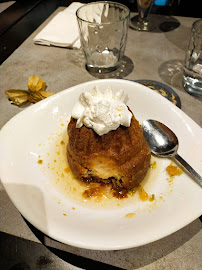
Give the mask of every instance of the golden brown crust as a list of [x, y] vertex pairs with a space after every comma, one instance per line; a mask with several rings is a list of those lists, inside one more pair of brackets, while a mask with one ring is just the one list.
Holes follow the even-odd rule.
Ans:
[[129, 128], [121, 126], [116, 130], [108, 133], [102, 136], [97, 135], [93, 130], [83, 126], [80, 128], [76, 128], [76, 119], [71, 118], [68, 128], [69, 142], [67, 148], [67, 155], [71, 170], [72, 170], [75, 176], [81, 179], [86, 178], [104, 179], [116, 179], [116, 184], [125, 188], [130, 189], [138, 185], [142, 181], [145, 176], [150, 164], [150, 158], [151, 154], [148, 144], [143, 136], [142, 130], [137, 120], [132, 116], [131, 124]]

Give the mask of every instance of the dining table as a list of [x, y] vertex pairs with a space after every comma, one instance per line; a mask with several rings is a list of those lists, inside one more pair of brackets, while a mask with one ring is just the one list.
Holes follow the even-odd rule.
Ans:
[[[12, 117], [32, 106], [31, 103], [20, 106], [12, 104], [4, 91], [11, 89], [27, 89], [28, 78], [34, 74], [40, 77], [47, 83], [47, 90], [57, 93], [76, 85], [93, 80], [112, 79], [119, 79], [142, 82], [147, 81], [156, 82], [172, 90], [178, 96], [180, 103], [179, 108], [202, 128], [202, 98], [191, 95], [185, 91], [182, 84], [184, 60], [188, 44], [192, 24], [197, 18], [156, 14], [150, 14], [151, 21], [156, 25], [151, 32], [133, 30], [129, 25], [126, 49], [120, 68], [110, 73], [102, 74], [91, 73], [86, 70], [84, 57], [81, 49], [72, 49], [53, 46], [34, 45], [33, 39], [50, 21], [58, 13], [66, 8], [61, 6], [54, 11], [0, 66], [0, 129], [4, 126]], [[92, 250], [64, 244], [44, 234], [26, 220], [12, 202], [0, 180], [0, 270], [19, 269], [74, 269], [113, 269], [170, 270], [168, 269], [198, 270], [202, 269], [202, 225], [200, 217], [179, 230], [159, 240], [141, 246], [119, 250]], [[132, 12], [131, 18], [137, 13]]]

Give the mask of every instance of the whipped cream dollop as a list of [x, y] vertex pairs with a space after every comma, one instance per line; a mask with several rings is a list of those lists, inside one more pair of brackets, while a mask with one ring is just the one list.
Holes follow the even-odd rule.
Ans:
[[122, 89], [114, 94], [111, 88], [107, 88], [104, 92], [101, 92], [96, 86], [92, 91], [88, 92], [84, 92], [80, 95], [79, 99], [75, 105], [72, 112], [72, 117], [77, 120], [76, 128], [80, 128], [84, 125], [89, 128], [92, 128], [98, 135], [102, 136], [110, 131], [115, 130], [121, 125], [128, 127], [130, 126], [132, 115], [128, 108], [126, 104], [128, 100], [128, 96]]

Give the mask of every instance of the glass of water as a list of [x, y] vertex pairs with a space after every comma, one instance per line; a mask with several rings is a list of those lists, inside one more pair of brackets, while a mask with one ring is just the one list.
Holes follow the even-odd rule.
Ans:
[[85, 56], [86, 62], [86, 67], [90, 72], [101, 73], [105, 73], [113, 71], [117, 69], [120, 65], [125, 51], [127, 36], [130, 14], [129, 9], [124, 5], [114, 2], [105, 1], [101, 2], [93, 2], [85, 5], [79, 8], [76, 13], [79, 28], [81, 45]]
[[186, 54], [183, 78], [183, 85], [185, 90], [189, 93], [193, 95], [202, 96], [202, 19], [195, 21], [192, 26], [190, 39], [187, 52]]

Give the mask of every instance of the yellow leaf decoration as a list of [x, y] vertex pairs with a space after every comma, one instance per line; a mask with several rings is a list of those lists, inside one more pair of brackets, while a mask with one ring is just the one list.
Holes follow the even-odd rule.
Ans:
[[19, 106], [20, 105], [26, 102], [27, 100], [28, 102], [29, 92], [30, 91], [22, 90], [16, 90], [12, 89], [14, 90], [7, 90], [6, 93], [11, 101], [15, 104]]
[[14, 89], [5, 91], [9, 98], [14, 104], [19, 106], [28, 101], [32, 103], [35, 103], [48, 97], [54, 94], [53, 92], [47, 92], [45, 91], [46, 87], [46, 82], [45, 82], [39, 77], [35, 75], [34, 75], [30, 77], [29, 76], [28, 86], [28, 90], [16, 90]]
[[46, 83], [39, 77], [35, 75], [34, 75], [30, 77], [29, 78], [28, 85], [28, 89], [32, 92], [34, 92], [42, 90], [44, 91], [46, 88]]
[[37, 91], [39, 92], [35, 92], [29, 96], [29, 101], [33, 103], [35, 103], [52, 95], [54, 94], [51, 92], [41, 91]]

